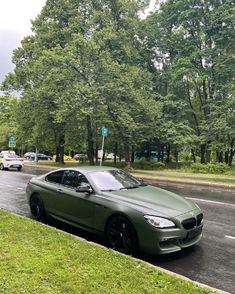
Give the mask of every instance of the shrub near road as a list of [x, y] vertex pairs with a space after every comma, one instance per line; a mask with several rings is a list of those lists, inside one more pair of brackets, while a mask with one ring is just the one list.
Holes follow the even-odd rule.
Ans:
[[6, 212], [0, 209], [0, 292], [8, 294], [13, 293], [19, 293], [38, 294], [51, 293], [56, 294], [69, 293], [119, 293], [131, 293], [135, 294], [140, 293], [212, 293], [210, 290], [199, 287], [192, 283], [162, 272], [151, 266], [127, 256], [124, 256], [111, 250], [82, 241], [74, 236], [63, 233], [55, 229], [22, 217], [16, 216]]

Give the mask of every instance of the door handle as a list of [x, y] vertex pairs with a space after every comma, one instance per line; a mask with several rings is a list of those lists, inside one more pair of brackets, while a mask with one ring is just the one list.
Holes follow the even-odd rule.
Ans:
[[100, 204], [95, 204], [96, 207], [98, 207], [106, 209], [107, 207], [104, 206]]
[[57, 192], [62, 193], [64, 191], [61, 189], [57, 189]]

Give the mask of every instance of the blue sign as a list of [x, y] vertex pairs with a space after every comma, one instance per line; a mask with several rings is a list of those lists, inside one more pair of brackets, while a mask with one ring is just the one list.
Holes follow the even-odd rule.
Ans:
[[102, 129], [102, 135], [103, 137], [107, 137], [108, 133], [108, 129], [104, 127]]
[[15, 141], [9, 141], [9, 145], [8, 146], [12, 148], [15, 148], [16, 146]]
[[9, 141], [14, 141], [15, 140], [14, 136], [11, 136], [9, 139]]

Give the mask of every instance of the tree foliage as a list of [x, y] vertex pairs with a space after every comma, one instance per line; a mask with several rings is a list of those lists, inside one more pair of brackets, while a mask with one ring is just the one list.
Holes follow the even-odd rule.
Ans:
[[210, 161], [211, 152], [217, 152], [217, 161], [225, 160], [231, 166], [234, 150], [234, 73], [235, 69], [234, 48], [235, 42], [234, 33], [235, 15], [234, 0], [190, 0], [186, 1], [172, 0], [164, 1], [159, 9], [143, 20], [139, 16], [149, 1], [121, 0], [108, 1], [102, 0], [72, 0], [48, 0], [41, 13], [32, 24], [34, 34], [24, 39], [21, 46], [14, 51], [13, 60], [16, 66], [14, 72], [8, 75], [4, 83], [4, 88], [17, 90], [22, 92], [17, 118], [19, 136], [23, 142], [56, 152], [58, 160], [63, 161], [64, 150], [86, 149], [90, 163], [93, 164], [101, 142], [100, 130], [104, 126], [108, 127], [109, 135], [106, 146], [117, 154], [125, 156], [126, 164], [130, 162], [130, 152], [145, 146], [150, 152], [151, 148], [158, 148], [161, 159], [167, 154], [166, 160], [170, 161], [170, 150], [173, 150], [177, 163], [179, 152], [187, 147], [193, 155], [200, 154], [202, 164]]

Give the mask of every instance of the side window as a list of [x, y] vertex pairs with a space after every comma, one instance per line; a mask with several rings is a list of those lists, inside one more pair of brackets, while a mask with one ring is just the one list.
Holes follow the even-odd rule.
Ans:
[[58, 184], [61, 184], [64, 172], [65, 171], [56, 171], [58, 172], [54, 172], [48, 175], [45, 179], [46, 181]]
[[79, 187], [78, 186], [78, 173], [76, 171], [70, 170], [66, 170], [64, 173], [62, 184], [68, 187], [75, 188]]
[[89, 184], [88, 180], [86, 178], [83, 174], [79, 173], [78, 174], [78, 183], [77, 187], [80, 186], [81, 186], [85, 183], [86, 185], [88, 183]]

